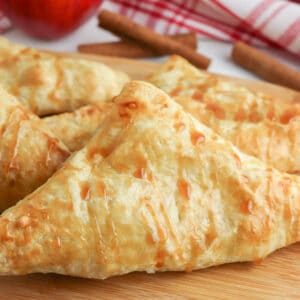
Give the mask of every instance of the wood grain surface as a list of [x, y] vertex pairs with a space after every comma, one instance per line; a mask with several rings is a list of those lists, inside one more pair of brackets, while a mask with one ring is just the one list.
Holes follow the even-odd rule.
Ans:
[[[0, 299], [41, 299], [45, 300], [56, 299], [76, 299], [80, 300], [93, 299], [300, 299], [300, 242], [283, 249], [278, 250], [260, 263], [253, 263], [231, 264], [205, 269], [190, 273], [176, 272], [169, 272], [157, 274], [135, 273], [123, 276], [111, 278], [103, 281], [75, 278], [51, 274], [38, 274], [15, 277], [0, 277]], [[118, 58], [113, 58], [79, 54], [60, 54], [65, 55], [102, 61], [114, 68], [123, 70], [135, 79], [143, 79], [150, 73], [155, 71], [160, 66], [154, 63]], [[273, 95], [285, 101], [300, 101], [300, 94], [288, 89], [258, 81], [250, 81], [241, 79], [231, 78], [229, 79], [248, 87], [253, 90], [262, 91]]]

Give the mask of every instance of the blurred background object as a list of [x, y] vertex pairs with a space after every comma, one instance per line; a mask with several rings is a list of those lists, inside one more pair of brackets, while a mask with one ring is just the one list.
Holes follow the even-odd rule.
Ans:
[[297, 55], [300, 55], [300, 5], [292, 1], [272, 0], [251, 0], [247, 1], [227, 0], [175, 0], [161, 1], [115, 0], [107, 2], [111, 2], [111, 9], [124, 15], [141, 24], [151, 28], [162, 34], [174, 34], [189, 31], [197, 32], [201, 35], [220, 41], [233, 41], [240, 40], [258, 46], [269, 45], [283, 48]]
[[[97, 12], [102, 0], [32, 0], [0, 0], [0, 8], [13, 24], [28, 34], [38, 38], [51, 40], [61, 38], [76, 29]], [[1, 15], [0, 28], [4, 30], [9, 28], [9, 25]], [[2, 22], [6, 22], [2, 26]]]

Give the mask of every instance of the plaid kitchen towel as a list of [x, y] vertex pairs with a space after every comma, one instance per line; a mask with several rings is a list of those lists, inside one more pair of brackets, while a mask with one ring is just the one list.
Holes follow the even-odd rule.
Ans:
[[[130, 18], [163, 34], [173, 34], [188, 31], [194, 31], [199, 33], [200, 35], [223, 41], [230, 41], [241, 40], [250, 44], [259, 45], [269, 44], [283, 48], [295, 54], [300, 56], [300, 0], [220, 0], [146, 0], [142, 1], [138, 0], [110, 0], [104, 2], [103, 7], [122, 14]], [[10, 28], [11, 25], [9, 21], [0, 11], [0, 33]]]
[[300, 56], [300, 0], [291, 1], [277, 0], [171, 0], [164, 1], [152, 0], [111, 0], [105, 2], [101, 7], [109, 9], [122, 14], [141, 24], [149, 27], [162, 34], [173, 34], [188, 31], [194, 31], [199, 33], [200, 35], [223, 41], [230, 41], [241, 40], [250, 44], [259, 45], [268, 44], [283, 48], [295, 54]]

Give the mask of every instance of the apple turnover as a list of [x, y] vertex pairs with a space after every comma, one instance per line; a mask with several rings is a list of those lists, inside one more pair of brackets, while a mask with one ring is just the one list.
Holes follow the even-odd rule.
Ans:
[[24, 107], [12, 96], [0, 88], [0, 131], [1, 135], [0, 140], [0, 212], [13, 205], [18, 201], [41, 185], [60, 167], [62, 163], [70, 154], [66, 146], [60, 140], [56, 138], [43, 122], [35, 115]]
[[239, 122], [249, 122], [254, 123], [262, 121], [266, 119], [284, 124], [286, 124], [295, 117], [300, 116], [300, 104], [292, 104], [277, 98], [275, 98], [260, 92], [253, 92], [246, 88], [231, 82], [220, 76], [200, 70], [195, 67], [182, 57], [174, 55], [154, 74], [150, 77], [149, 82], [162, 89], [175, 99], [184, 98], [193, 100], [204, 104], [206, 110], [212, 113], [216, 118], [221, 119], [231, 120]]
[[111, 69], [111, 68], [99, 62], [56, 56], [56, 55], [14, 44], [3, 38], [0, 38], [0, 85], [10, 93], [17, 97], [22, 104], [29, 109], [40, 116], [59, 113], [67, 112], [88, 104], [95, 104], [109, 100], [120, 92], [124, 84], [130, 80], [125, 73]]
[[173, 56], [162, 66], [158, 72], [152, 75], [149, 81], [166, 92], [186, 110], [203, 123], [231, 142], [244, 152], [260, 159], [284, 172], [296, 173], [300, 171], [300, 105], [288, 103], [278, 99], [274, 99], [264, 94], [251, 92], [246, 88], [237, 85], [215, 75], [197, 69], [182, 58], [177, 56]]
[[111, 108], [113, 102], [110, 102], [97, 105], [88, 105], [78, 109], [73, 112], [50, 116], [42, 119], [43, 121], [54, 134], [57, 137], [67, 146], [70, 151], [76, 151], [80, 149], [85, 146], [85, 145], [92, 136], [105, 116], [106, 112]]
[[38, 272], [52, 272], [76, 276], [102, 279], [135, 271], [166, 271], [193, 270], [226, 263], [259, 260], [277, 249], [298, 241], [300, 237], [300, 179], [296, 176], [279, 172], [255, 158], [245, 154], [187, 113], [163, 92], [147, 83], [131, 81], [115, 100], [114, 104], [94, 136], [84, 148], [74, 154], [43, 186], [3, 213], [0, 219], [0, 273], [4, 275]]

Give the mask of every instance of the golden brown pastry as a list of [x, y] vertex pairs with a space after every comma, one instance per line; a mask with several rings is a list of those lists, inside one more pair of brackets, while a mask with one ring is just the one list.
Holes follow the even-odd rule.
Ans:
[[0, 273], [4, 275], [37, 272], [50, 272], [92, 278], [104, 278], [136, 271], [146, 271], [150, 273], [161, 271], [193, 270], [226, 263], [259, 260], [275, 250], [300, 240], [300, 181], [297, 176], [285, 174], [269, 167], [257, 159], [244, 154], [187, 113], [164, 93], [150, 85], [142, 82], [132, 82], [126, 86], [121, 94], [115, 100], [115, 104], [87, 146], [75, 153], [47, 183], [0, 216]]
[[265, 95], [258, 93], [253, 93], [246, 89], [195, 68], [182, 58], [173, 56], [159, 71], [150, 78], [150, 82], [167, 92], [187, 111], [203, 123], [231, 142], [245, 153], [256, 157], [284, 172], [296, 173], [300, 171], [300, 114], [299, 105], [286, 103], [282, 101], [269, 98]]
[[244, 87], [235, 84], [216, 75], [202, 71], [194, 67], [187, 61], [181, 57], [174, 55], [154, 74], [149, 78], [149, 82], [162, 89], [175, 99], [179, 98], [190, 99], [203, 103], [206, 110], [212, 113], [216, 118], [221, 119], [232, 120], [240, 122], [259, 122], [266, 119], [279, 122], [286, 125], [293, 117], [300, 116], [300, 105], [287, 103], [283, 100], [277, 99], [259, 92], [254, 93]]
[[9, 92], [17, 97], [20, 102], [32, 111], [39, 115], [44, 115], [71, 111], [82, 106], [93, 103], [99, 103], [109, 100], [120, 92], [124, 84], [130, 80], [125, 73], [113, 70], [107, 66], [97, 62], [78, 59], [58, 57], [54, 55], [18, 45], [16, 45], [3, 38], [0, 38], [0, 84]]
[[0, 212], [13, 205], [18, 201], [41, 185], [60, 167], [62, 163], [70, 154], [65, 145], [54, 136], [43, 122], [36, 116], [25, 108], [13, 97], [0, 88]]
[[213, 113], [205, 109], [204, 104], [193, 100], [187, 101], [187, 98], [180, 97], [175, 99], [186, 111], [190, 113], [200, 121], [231, 142], [242, 151], [248, 154], [256, 157], [278, 169], [283, 172], [296, 173], [300, 172], [300, 117], [295, 117], [286, 124], [282, 124], [278, 122], [266, 119], [258, 123], [244, 122], [240, 122], [229, 120], [221, 120], [215, 117]]
[[111, 108], [112, 102], [107, 103], [103, 103], [98, 105], [88, 105], [78, 109], [70, 113], [66, 113], [55, 115], [42, 119], [53, 133], [57, 137], [67, 146], [70, 151], [76, 151], [82, 148], [88, 141], [93, 135], [95, 131], [105, 116], [106, 112]]

